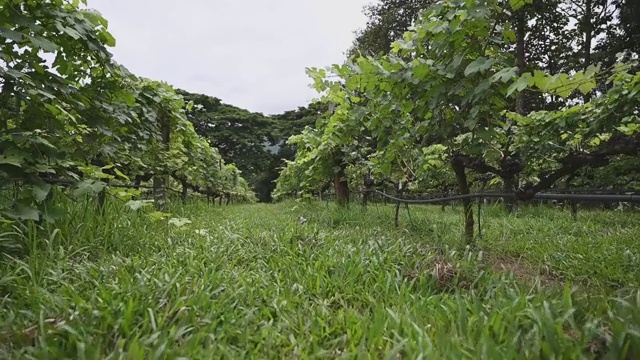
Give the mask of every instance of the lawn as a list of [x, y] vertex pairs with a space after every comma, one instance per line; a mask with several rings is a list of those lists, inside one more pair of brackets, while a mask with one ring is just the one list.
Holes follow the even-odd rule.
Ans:
[[499, 207], [484, 208], [482, 234], [475, 247], [461, 248], [461, 210], [434, 206], [412, 206], [410, 216], [402, 208], [399, 228], [393, 226], [393, 205], [369, 205], [366, 210], [355, 204], [345, 210], [323, 202], [304, 203], [291, 201], [277, 204], [213, 206], [198, 202], [174, 206], [174, 221], [152, 221], [141, 212], [124, 211], [113, 203], [103, 218], [77, 204], [66, 221], [26, 234], [25, 229], [0, 236], [0, 252], [6, 253], [0, 268], [0, 358], [79, 359], [162, 358], [209, 359], [285, 359], [386, 358], [392, 359], [535, 358], [633, 358], [640, 355], [640, 214], [628, 212], [581, 211], [577, 222], [565, 211], [548, 207], [524, 207], [515, 215], [508, 215]]

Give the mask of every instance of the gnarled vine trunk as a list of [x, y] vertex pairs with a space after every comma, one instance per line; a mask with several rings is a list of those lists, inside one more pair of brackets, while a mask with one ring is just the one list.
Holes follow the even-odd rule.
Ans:
[[[155, 174], [153, 178], [153, 193], [155, 209], [162, 212], [166, 212], [168, 209], [166, 188], [168, 187], [168, 175], [163, 173], [164, 174]], [[159, 117], [163, 152], [169, 151], [170, 133], [170, 125], [169, 120], [165, 113]]]
[[[516, 59], [518, 70], [518, 74], [521, 75], [526, 71], [526, 56], [525, 47], [526, 25], [525, 10], [521, 8], [516, 14]], [[503, 184], [503, 192], [511, 194], [515, 194], [518, 186], [518, 181], [517, 172], [510, 169], [508, 169], [506, 174], [502, 176]], [[526, 106], [526, 93], [522, 91], [517, 94], [515, 108], [517, 114], [524, 115], [527, 113]], [[515, 197], [508, 197], [503, 199], [506, 209], [510, 213], [515, 213], [517, 210], [517, 199]], [[506, 161], [507, 166], [511, 167], [510, 161]]]
[[[464, 227], [463, 237], [464, 245], [470, 245], [473, 243], [474, 233], [474, 224], [475, 226], [473, 215], [473, 202], [471, 198], [467, 198], [462, 200], [463, 209]], [[452, 161], [453, 172], [455, 173], [460, 195], [465, 195], [470, 194], [470, 192], [464, 164], [458, 161]]]
[[346, 176], [346, 168], [342, 161], [342, 157], [337, 157], [335, 164], [337, 169], [334, 173], [334, 178], [333, 180], [336, 197], [336, 201], [339, 206], [346, 206], [349, 202], [349, 191], [348, 182]]
[[188, 192], [188, 185], [185, 180], [181, 180], [182, 191], [181, 194], [182, 202], [186, 204]]
[[[502, 178], [503, 182], [503, 191], [507, 194], [515, 194], [517, 187], [518, 181], [516, 175], [513, 175]], [[514, 197], [508, 197], [504, 198], [505, 207], [509, 213], [515, 213], [517, 210], [517, 200], [514, 195]]]

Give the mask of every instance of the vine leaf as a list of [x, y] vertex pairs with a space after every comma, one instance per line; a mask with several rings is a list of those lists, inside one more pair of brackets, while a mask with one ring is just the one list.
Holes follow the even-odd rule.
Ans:
[[518, 10], [527, 4], [531, 4], [533, 0], [509, 0], [509, 3], [510, 5], [513, 10]]
[[93, 180], [83, 180], [78, 183], [73, 191], [73, 195], [76, 197], [80, 197], [88, 194], [94, 196], [101, 192], [105, 188], [107, 184], [105, 182]]
[[529, 86], [534, 83], [534, 79], [531, 75], [530, 73], [524, 73], [521, 77], [508, 88], [507, 92], [507, 96], [510, 96], [513, 92], [517, 90], [519, 92], [523, 90]]
[[146, 205], [150, 205], [154, 202], [151, 200], [130, 200], [124, 205], [130, 208], [131, 210], [136, 211], [140, 209]]
[[33, 185], [32, 188], [35, 200], [39, 202], [44, 201], [51, 190], [51, 185], [46, 183], [40, 183], [42, 184]]
[[34, 46], [46, 52], [54, 52], [58, 50], [59, 46], [43, 37], [37, 37], [26, 35]]
[[181, 228], [188, 224], [192, 223], [192, 221], [187, 218], [172, 218], [168, 220], [168, 224], [174, 225], [175, 226], [179, 228]]
[[493, 81], [497, 81], [499, 80], [504, 83], [508, 82], [512, 78], [517, 75], [518, 68], [516, 67], [512, 67], [510, 68], [505, 68], [493, 75], [492, 79]]
[[4, 212], [4, 215], [9, 218], [16, 220], [31, 220], [38, 221], [40, 218], [40, 212], [35, 208], [22, 204], [16, 204], [13, 208], [9, 210]]
[[533, 75], [533, 79], [534, 85], [538, 87], [540, 90], [545, 91], [545, 92], [549, 90], [549, 85], [552, 79], [551, 77], [550, 77], [545, 73], [539, 70], [535, 70]]
[[493, 65], [494, 61], [483, 57], [479, 57], [468, 65], [465, 70], [464, 74], [466, 75], [464, 76], [468, 76], [471, 74], [484, 71], [488, 69]]
[[16, 156], [12, 155], [0, 155], [0, 165], [10, 165], [18, 167], [22, 167], [22, 162], [23, 158], [21, 157]]

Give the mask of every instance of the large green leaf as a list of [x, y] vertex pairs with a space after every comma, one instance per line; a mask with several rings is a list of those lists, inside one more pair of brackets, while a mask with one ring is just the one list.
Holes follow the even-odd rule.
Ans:
[[4, 38], [8, 40], [11, 40], [18, 43], [22, 41], [25, 35], [23, 33], [2, 27], [0, 29], [0, 38]]
[[22, 167], [23, 161], [24, 163], [24, 158], [16, 155], [0, 155], [0, 165], [10, 165], [18, 167]]
[[474, 73], [484, 71], [488, 69], [493, 65], [495, 61], [492, 59], [488, 59], [484, 57], [479, 57], [468, 65], [465, 69], [465, 73], [464, 71], [465, 76], [468, 76]]
[[60, 47], [46, 38], [38, 36], [34, 36], [26, 35], [26, 36], [30, 41], [33, 45], [33, 46], [42, 50], [46, 52], [53, 52], [57, 51]]
[[50, 184], [45, 183], [41, 183], [39, 184], [35, 184], [31, 186], [34, 195], [34, 199], [39, 202], [41, 202], [45, 200], [47, 196], [50, 192], [52, 187]]
[[72, 193], [76, 197], [80, 197], [85, 195], [89, 195], [94, 196], [104, 190], [107, 185], [105, 182], [93, 180], [83, 180], [76, 184]]
[[40, 218], [40, 211], [36, 208], [29, 205], [21, 204], [17, 204], [9, 210], [3, 212], [2, 214], [9, 218], [16, 220], [31, 220], [38, 221]]

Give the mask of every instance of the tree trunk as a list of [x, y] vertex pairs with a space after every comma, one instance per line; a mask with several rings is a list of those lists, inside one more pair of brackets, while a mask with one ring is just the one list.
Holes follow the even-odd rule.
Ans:
[[364, 181], [363, 182], [364, 187], [364, 191], [362, 195], [362, 207], [366, 207], [372, 194], [371, 190], [372, 190], [374, 183], [374, 182], [371, 176], [371, 172], [369, 170], [369, 172], [365, 177]]
[[[523, 9], [520, 9], [516, 15], [516, 58], [518, 70], [518, 74], [521, 75], [526, 71], [526, 57], [525, 46], [526, 24], [525, 13]], [[524, 92], [520, 91], [516, 97], [516, 112], [523, 116], [526, 112], [526, 108], [525, 104], [526, 100]]]
[[[473, 209], [472, 207], [473, 203], [471, 199], [467, 198], [462, 200], [464, 219], [464, 231], [463, 235], [464, 245], [472, 245], [474, 236], [474, 226]], [[460, 194], [465, 195], [470, 193], [468, 182], [464, 165], [457, 162], [453, 162], [452, 165], [457, 181]]]
[[[524, 9], [520, 9], [516, 15], [516, 58], [518, 70], [518, 74], [521, 75], [526, 71], [526, 55], [525, 46], [526, 24], [525, 13]], [[505, 193], [515, 193], [517, 185], [517, 174], [510, 172], [508, 175], [503, 177], [503, 189]], [[522, 91], [517, 94], [515, 108], [517, 114], [526, 115], [526, 93]], [[517, 210], [517, 200], [513, 197], [503, 199], [506, 208], [509, 213], [515, 213]], [[510, 165], [511, 161], [507, 161], [505, 163]], [[507, 153], [510, 151], [507, 147]]]
[[[142, 180], [141, 177], [137, 176], [136, 177], [134, 183], [135, 188], [141, 193], [142, 193], [141, 184]], [[132, 195], [132, 200], [136, 200], [143, 197], [141, 197], [134, 195], [133, 197]]]
[[395, 211], [394, 223], [395, 227], [398, 227], [399, 225], [399, 211], [401, 202], [397, 202], [396, 204]]
[[183, 203], [186, 203], [187, 199], [188, 191], [187, 183], [183, 180], [181, 182], [182, 189], [181, 196]]
[[166, 212], [167, 208], [167, 196], [166, 191], [167, 183], [165, 175], [157, 175], [153, 177], [153, 194], [155, 209], [161, 212]]
[[[167, 196], [166, 187], [167, 189], [169, 179], [167, 174], [156, 174], [153, 178], [153, 182], [154, 204], [157, 211], [165, 212], [168, 210], [167, 201]], [[162, 152], [168, 152], [170, 139], [170, 125], [169, 120], [166, 114], [162, 114], [159, 118], [161, 135], [162, 147]]]
[[337, 170], [334, 174], [334, 186], [336, 197], [336, 201], [339, 206], [344, 206], [348, 204], [349, 200], [349, 191], [348, 184], [345, 172], [345, 167], [340, 156], [338, 159], [336, 162]]
[[[592, 0], [585, 0], [585, 13], [583, 19], [583, 26], [585, 35], [583, 52], [584, 50], [584, 71], [591, 65], [591, 51], [593, 32], [592, 16], [593, 11], [593, 7]], [[585, 103], [589, 102], [591, 98], [591, 91], [583, 96], [583, 99]]]
[[[510, 194], [515, 194], [517, 186], [517, 176], [510, 176], [503, 179], [503, 192]], [[514, 197], [509, 197], [503, 199], [506, 208], [509, 213], [514, 213], [518, 210], [517, 203], [517, 199]]]
[[[107, 193], [107, 189], [105, 186], [105, 188], [101, 190], [98, 194], [97, 203], [97, 207], [98, 213], [102, 216], [106, 215], [105, 214], [106, 197]], [[107, 184], [108, 186], [108, 182], [107, 180]]]
[[[577, 220], [577, 218], [578, 206], [576, 202], [571, 200], [568, 200], [567, 202], [570, 208], [571, 214], [573, 220]], [[566, 190], [570, 190], [571, 188], [571, 181], [575, 178], [575, 174], [568, 176], [565, 182], [565, 186]], [[571, 193], [573, 192], [568, 192]]]

